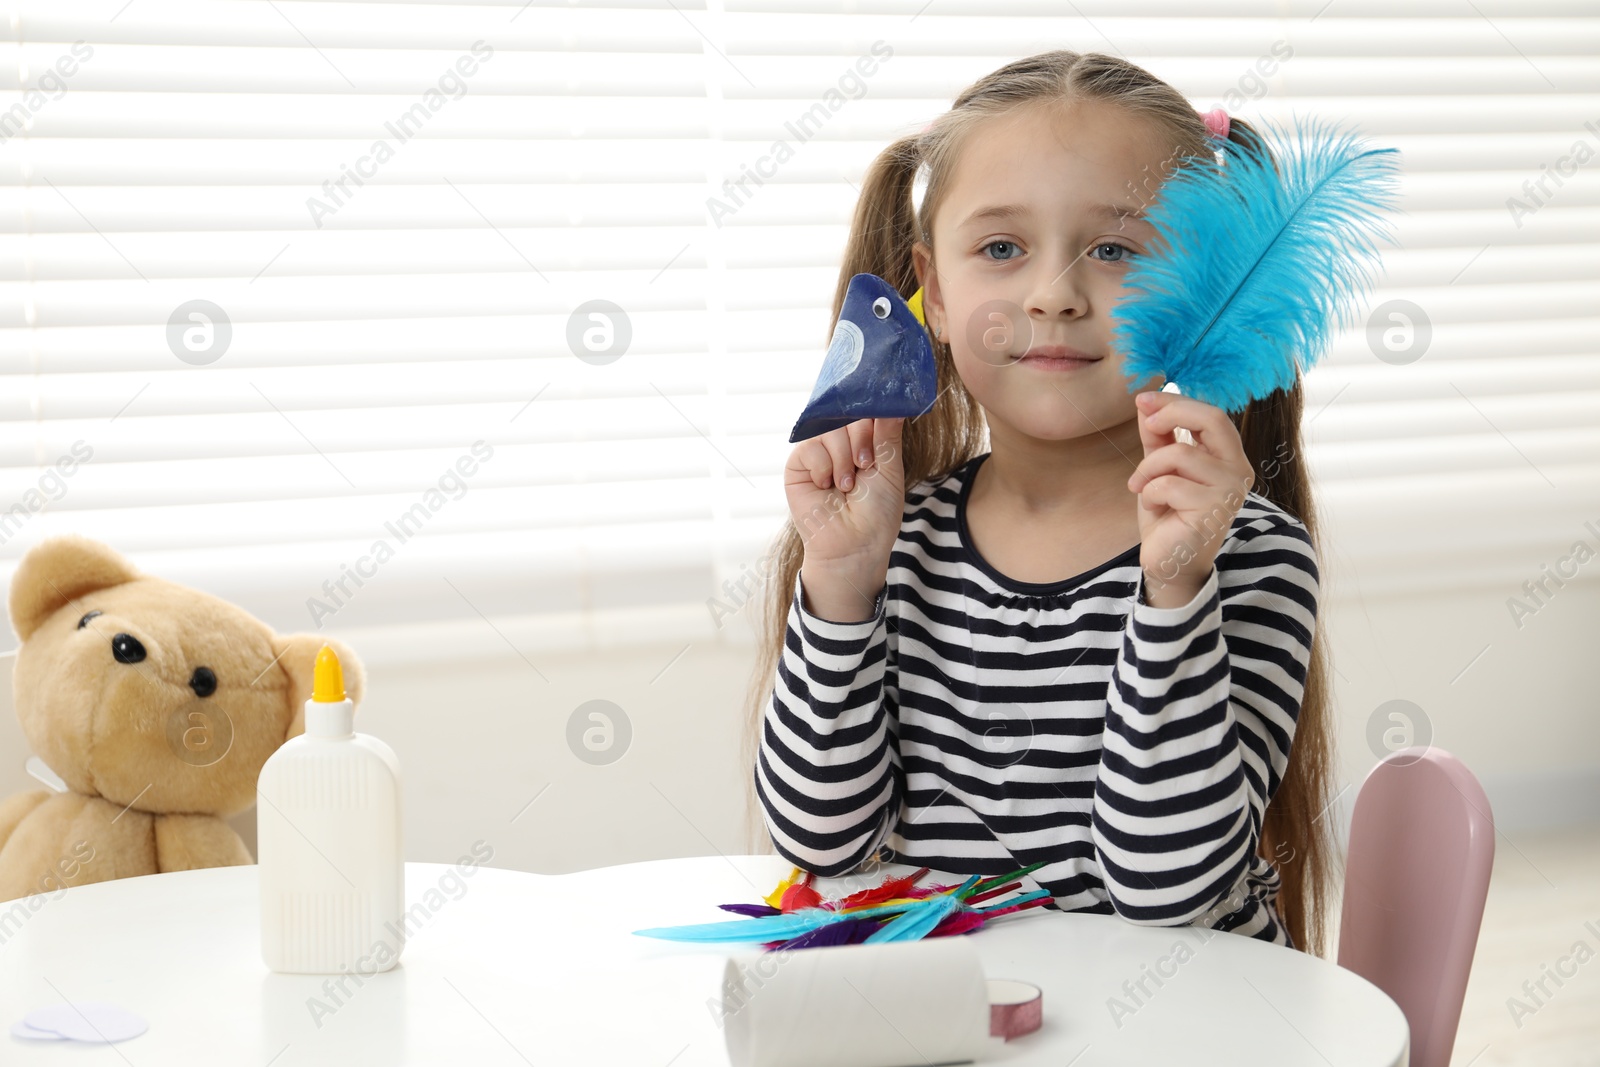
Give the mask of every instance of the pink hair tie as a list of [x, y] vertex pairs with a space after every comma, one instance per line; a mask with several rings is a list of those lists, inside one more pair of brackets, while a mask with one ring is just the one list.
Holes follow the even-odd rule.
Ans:
[[1230, 122], [1227, 112], [1223, 108], [1219, 107], [1201, 115], [1202, 120], [1212, 135], [1222, 139], [1227, 139], [1229, 134]]

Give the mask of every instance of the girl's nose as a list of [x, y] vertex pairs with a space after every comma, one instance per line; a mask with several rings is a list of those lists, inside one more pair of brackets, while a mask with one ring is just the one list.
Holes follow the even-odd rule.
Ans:
[[1087, 291], [1081, 280], [1085, 269], [1084, 261], [1090, 249], [1085, 249], [1082, 255], [1046, 268], [1041, 274], [1030, 297], [1029, 315], [1041, 315], [1048, 319], [1063, 317], [1070, 319], [1081, 317], [1088, 311]]

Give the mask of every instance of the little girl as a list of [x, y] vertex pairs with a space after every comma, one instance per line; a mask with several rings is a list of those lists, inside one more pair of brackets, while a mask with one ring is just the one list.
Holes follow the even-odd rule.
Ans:
[[1143, 214], [1174, 166], [1214, 165], [1214, 136], [1266, 151], [1246, 122], [1199, 114], [1176, 90], [1137, 66], [1107, 55], [1052, 51], [1010, 63], [972, 85], [925, 130], [892, 143], [870, 165], [854, 218], [833, 311], [855, 272], [877, 273], [908, 297], [919, 286], [938, 365], [939, 399], [917, 419], [867, 419], [798, 444], [784, 474], [792, 520], [780, 535], [746, 743], [754, 792], [774, 848], [793, 863], [826, 876], [851, 872], [873, 857], [958, 874], [994, 874], [1043, 862], [1033, 877], [1060, 910], [1115, 914], [1140, 925], [1193, 924], [1323, 953], [1330, 745], [1317, 611], [1320, 569], [1300, 434], [1302, 384], [1253, 403], [1236, 418], [1191, 397], [1130, 389], [1111, 330], [1129, 266], [1158, 236]]

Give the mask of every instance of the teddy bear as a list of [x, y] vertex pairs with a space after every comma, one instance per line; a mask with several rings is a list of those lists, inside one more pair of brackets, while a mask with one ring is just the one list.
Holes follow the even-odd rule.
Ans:
[[250, 851], [225, 819], [252, 807], [261, 766], [286, 740], [304, 731], [304, 705], [311, 695], [314, 656], [327, 643], [341, 662], [348, 697], [359, 707], [365, 688], [365, 670], [351, 650], [335, 639], [312, 633], [281, 635], [231, 602], [139, 571], [109, 546], [80, 535], [61, 535], [40, 541], [21, 558], [9, 586], [9, 617], [20, 642], [13, 669], [14, 702], [25, 736], [38, 757], [66, 783], [66, 792], [23, 792], [0, 802], [0, 902], [121, 877], [253, 863]]

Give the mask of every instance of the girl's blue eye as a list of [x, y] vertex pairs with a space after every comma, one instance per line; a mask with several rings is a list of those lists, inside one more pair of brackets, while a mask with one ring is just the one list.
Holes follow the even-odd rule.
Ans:
[[[1095, 252], [1105, 248], [1119, 249], [1122, 254], [1111, 258], [1095, 257], [1102, 262], [1117, 264], [1128, 262], [1128, 257], [1138, 255], [1136, 251], [1130, 247], [1117, 242], [1100, 242], [1092, 247], [1091, 252]], [[986, 252], [999, 246], [1003, 246], [1012, 250], [1013, 255], [987, 256], [993, 261], [1005, 262], [1015, 258], [1020, 252], [1015, 242], [999, 239], [988, 243], [980, 250]]]
[[1102, 259], [1101, 262], [1116, 263], [1123, 263], [1128, 262], [1128, 257], [1138, 254], [1131, 248], [1116, 242], [1103, 242], [1096, 244], [1094, 251], [1104, 248], [1112, 248], [1120, 250], [1124, 255], [1111, 259]]

